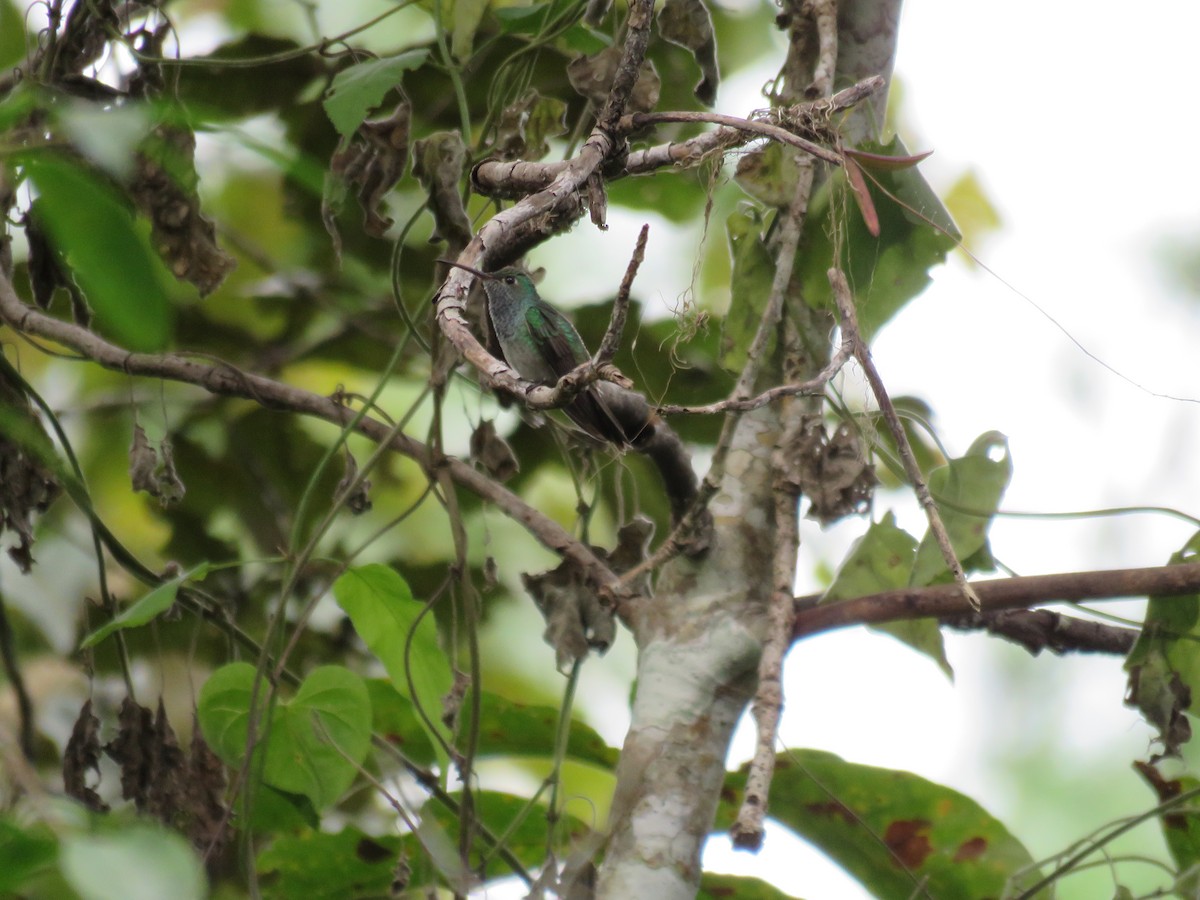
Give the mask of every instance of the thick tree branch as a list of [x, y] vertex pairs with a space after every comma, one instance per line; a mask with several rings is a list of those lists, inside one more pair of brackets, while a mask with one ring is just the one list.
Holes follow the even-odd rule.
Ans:
[[[196, 385], [215, 395], [251, 398], [266, 408], [302, 413], [343, 427], [354, 420], [357, 413], [331, 397], [322, 396], [251, 373], [224, 362], [208, 364], [177, 354], [146, 354], [130, 352], [77, 325], [58, 320], [22, 303], [8, 278], [0, 274], [0, 319], [18, 332], [41, 337], [68, 347], [103, 367], [133, 375], [149, 376]], [[365, 415], [355, 425], [357, 431], [378, 442], [389, 439], [391, 449], [413, 459], [428, 472], [444, 465], [455, 483], [488, 501], [517, 522], [547, 548], [577, 563], [604, 591], [617, 588], [617, 576], [586, 547], [548, 517], [460, 459], [435, 456], [427, 446], [403, 434], [391, 434], [392, 428]]]
[[[1157, 567], [1090, 571], [976, 581], [971, 583], [984, 612], [1022, 608], [1050, 603], [1148, 596], [1176, 596], [1200, 591], [1200, 562]], [[819, 606], [820, 594], [797, 598], [793, 635], [795, 639], [850, 626], [929, 617], [965, 616], [974, 612], [957, 584], [942, 584], [932, 586], [894, 590]]]
[[[629, 152], [621, 169], [604, 172], [607, 180], [648, 174], [665, 167], [682, 168], [694, 166], [710, 156], [762, 138], [777, 139], [810, 153], [815, 148], [817, 157], [836, 165], [841, 165], [840, 155], [770, 121], [699, 112], [687, 111], [652, 113], [625, 116], [616, 124], [620, 133], [660, 122], [720, 123], [719, 128], [680, 142], [671, 142]], [[477, 193], [499, 198], [517, 198], [546, 189], [570, 165], [570, 161], [540, 163], [517, 160], [507, 161], [488, 159], [477, 164], [471, 173], [472, 186]], [[864, 79], [829, 98], [770, 112], [774, 120], [785, 123], [821, 122], [860, 103], [880, 90], [886, 81], [876, 75]]]

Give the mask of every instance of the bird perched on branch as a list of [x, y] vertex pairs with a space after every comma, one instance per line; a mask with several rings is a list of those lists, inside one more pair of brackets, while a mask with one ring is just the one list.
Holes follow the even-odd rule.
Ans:
[[[572, 322], [540, 296], [528, 272], [512, 267], [489, 273], [447, 260], [449, 264], [470, 272], [481, 280], [487, 299], [488, 321], [504, 360], [525, 380], [544, 385], [553, 385], [562, 377], [592, 357]], [[643, 395], [607, 381], [596, 381], [586, 387], [563, 407], [563, 412], [591, 438], [623, 448], [629, 447], [649, 457], [660, 472], [670, 503], [673, 521], [678, 522], [696, 496], [698, 484], [689, 455], [678, 435], [654, 413]], [[693, 545], [693, 553], [704, 549]]]

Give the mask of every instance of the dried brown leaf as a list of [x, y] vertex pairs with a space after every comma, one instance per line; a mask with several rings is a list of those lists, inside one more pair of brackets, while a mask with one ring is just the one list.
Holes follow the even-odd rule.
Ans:
[[[620, 45], [603, 50], [591, 56], [579, 56], [567, 65], [567, 76], [573, 89], [599, 107], [603, 106], [611, 89], [623, 51]], [[661, 81], [652, 62], [647, 60], [643, 63], [628, 105], [629, 112], [649, 112], [656, 106], [661, 92]]]
[[703, 0], [666, 0], [656, 17], [662, 39], [692, 51], [702, 74], [702, 80], [694, 87], [694, 94], [703, 104], [710, 106], [715, 102], [719, 81], [716, 40], [711, 15]]
[[99, 776], [100, 747], [99, 740], [99, 721], [92, 711], [92, 702], [89, 698], [81, 708], [64, 752], [63, 763], [63, 781], [66, 794], [82, 802], [87, 808], [96, 812], [106, 812], [109, 808], [94, 789], [87, 784], [87, 771], [92, 770]]
[[519, 471], [519, 464], [511, 448], [505, 440], [497, 434], [493, 420], [483, 420], [474, 430], [470, 439], [470, 456], [492, 477], [502, 482], [507, 480]]
[[459, 187], [467, 161], [467, 151], [459, 132], [438, 132], [413, 144], [413, 172], [428, 194], [435, 221], [435, 229], [430, 242], [445, 241], [454, 255], [470, 241], [472, 235], [470, 220], [463, 205]]

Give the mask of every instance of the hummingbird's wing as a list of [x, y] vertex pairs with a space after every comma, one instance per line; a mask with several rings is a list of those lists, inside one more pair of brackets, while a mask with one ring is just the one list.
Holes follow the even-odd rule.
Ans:
[[[551, 370], [560, 378], [588, 359], [590, 355], [573, 325], [557, 310], [545, 303], [532, 305], [526, 313], [526, 321], [534, 344]], [[577, 395], [563, 410], [579, 426], [594, 437], [621, 446], [631, 443], [630, 435], [594, 386]]]
[[525, 317], [535, 347], [556, 376], [565, 375], [588, 358], [588, 353], [573, 325], [561, 313], [544, 303], [530, 306]]

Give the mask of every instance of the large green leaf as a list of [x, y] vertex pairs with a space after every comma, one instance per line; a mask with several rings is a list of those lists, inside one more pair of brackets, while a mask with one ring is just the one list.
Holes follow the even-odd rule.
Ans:
[[[1006, 895], [1006, 887], [1022, 871], [1021, 884], [1032, 884], [1039, 876], [1028, 851], [1000, 822], [967, 796], [911, 773], [849, 763], [832, 754], [815, 750], [797, 750], [777, 757], [770, 802], [770, 815], [816, 846], [856, 878], [875, 896], [887, 900], [924, 896], [936, 898], [985, 898]], [[729, 775], [717, 819], [717, 828], [726, 828], [733, 820], [745, 783], [746, 767]]]
[[164, 272], [129, 209], [112, 188], [74, 162], [54, 154], [42, 153], [24, 158], [23, 165], [39, 193], [38, 210], [41, 223], [58, 252], [65, 257], [74, 276], [95, 313], [96, 325], [130, 350], [149, 351], [161, 349], [169, 339], [173, 314], [165, 286]]
[[388, 92], [399, 85], [404, 72], [419, 68], [428, 57], [428, 49], [415, 49], [388, 58], [368, 60], [343, 70], [334, 78], [330, 89], [324, 100], [325, 110], [338, 132], [345, 138], [351, 137], [372, 110], [380, 104]]
[[[835, 602], [907, 586], [917, 549], [917, 540], [895, 524], [894, 513], [888, 511], [881, 521], [872, 523], [865, 535], [857, 540], [838, 570], [833, 583], [825, 595], [824, 602]], [[927, 618], [875, 625], [875, 630], [887, 633], [931, 657], [948, 676], [952, 678], [952, 671], [945, 655], [943, 638], [937, 620]]]
[[792, 900], [792, 895], [787, 894], [765, 881], [752, 877], [704, 872], [702, 878], [697, 900], [767, 900]]
[[449, 731], [442, 721], [442, 702], [451, 689], [453, 677], [448, 657], [440, 646], [434, 617], [427, 613], [426, 605], [414, 599], [408, 585], [400, 575], [386, 566], [375, 564], [349, 569], [334, 583], [333, 592], [337, 602], [350, 618], [356, 630], [372, 652], [382, 663], [396, 689], [424, 713], [422, 720], [432, 744], [437, 747], [450, 738]]
[[[991, 568], [990, 556], [984, 554], [984, 566], [973, 566], [971, 558], [986, 548], [988, 530], [1012, 475], [1012, 464], [1005, 436], [995, 431], [985, 433], [975, 440], [965, 455], [933, 471], [929, 476], [928, 485], [959, 561], [967, 568]], [[935, 537], [927, 530], [918, 549], [909, 584], [916, 586], [928, 585], [949, 572]]]
[[23, 825], [9, 818], [0, 819], [0, 896], [20, 896], [19, 889], [27, 880], [52, 865], [57, 854], [58, 842], [54, 834], [47, 826], [38, 823]]
[[[308, 675], [291, 701], [275, 703], [268, 726], [259, 716], [255, 734], [267, 742], [261, 771], [264, 782], [274, 788], [309, 798], [318, 810], [335, 803], [351, 784], [370, 745], [371, 711], [367, 689], [361, 678], [343, 667], [323, 665]], [[206, 740], [217, 754], [230, 766], [242, 766], [245, 758], [256, 669], [247, 663], [233, 663], [213, 672], [201, 691], [197, 714]], [[259, 710], [263, 707], [264, 682], [259, 684]]]
[[372, 837], [352, 826], [335, 833], [309, 831], [299, 835], [279, 837], [257, 857], [257, 871], [263, 879], [263, 897], [284, 900], [303, 897], [307, 900], [330, 900], [366, 896], [388, 896], [402, 847], [412, 844], [410, 837], [401, 838], [393, 835]]
[[[555, 744], [559, 710], [546, 706], [534, 706], [517, 703], [487, 692], [482, 695], [479, 728], [479, 756], [551, 756]], [[615, 767], [620, 752], [607, 744], [601, 736], [590, 727], [580, 722], [572, 721], [565, 752], [566, 757], [608, 769]]]
[[63, 841], [60, 854], [60, 865], [63, 875], [82, 900], [158, 900], [169, 897], [173, 900], [202, 900], [207, 894], [203, 866], [188, 842], [179, 834], [149, 825], [131, 825], [112, 832], [68, 836]]

